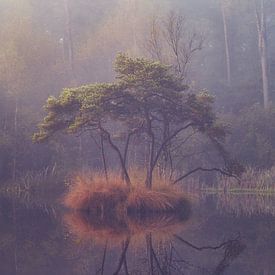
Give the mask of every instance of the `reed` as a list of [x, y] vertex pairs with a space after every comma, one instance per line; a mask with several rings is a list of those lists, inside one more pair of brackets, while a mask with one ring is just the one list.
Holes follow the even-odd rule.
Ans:
[[249, 193], [275, 193], [275, 166], [267, 170], [259, 170], [252, 168], [248, 168], [243, 174], [240, 183], [232, 178], [223, 177], [219, 180], [218, 189], [223, 190], [234, 193], [242, 192]]
[[96, 174], [91, 177], [89, 176], [77, 176], [73, 181], [73, 183], [64, 198], [64, 203], [66, 207], [76, 210], [84, 210], [103, 215], [112, 215], [115, 213], [121, 215], [127, 215], [134, 213], [167, 212], [184, 211], [189, 206], [188, 201], [182, 191], [171, 186], [164, 181], [159, 179], [157, 179], [152, 190], [149, 190], [139, 183], [140, 175], [136, 177], [131, 177], [134, 179], [131, 187], [126, 186], [125, 182], [122, 182], [118, 174], [114, 173], [110, 177], [109, 183], [105, 179], [101, 174]]

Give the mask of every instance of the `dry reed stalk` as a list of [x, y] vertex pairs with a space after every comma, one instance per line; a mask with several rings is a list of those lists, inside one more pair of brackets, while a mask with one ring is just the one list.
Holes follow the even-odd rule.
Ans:
[[109, 213], [119, 213], [121, 214], [131, 212], [167, 212], [178, 211], [187, 206], [187, 200], [182, 192], [170, 186], [160, 179], [151, 191], [137, 183], [137, 178], [133, 179], [134, 185], [130, 188], [128, 187], [122, 182], [117, 174], [113, 174], [110, 182], [107, 183], [102, 175], [95, 174], [92, 178], [84, 177], [77, 177], [74, 183], [64, 198], [64, 204], [69, 208], [77, 210], [85, 210], [97, 212], [104, 212], [103, 215], [109, 215]]

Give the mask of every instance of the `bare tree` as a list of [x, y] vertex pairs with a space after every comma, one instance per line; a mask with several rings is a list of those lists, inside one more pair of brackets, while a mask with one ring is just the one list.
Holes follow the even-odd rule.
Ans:
[[[171, 12], [162, 18], [155, 16], [154, 15], [150, 23], [149, 33], [145, 43], [145, 48], [150, 57], [163, 63], [171, 65], [175, 74], [180, 78], [182, 82], [187, 83], [188, 79], [187, 74], [194, 55], [202, 49], [204, 41], [204, 36], [196, 31], [190, 31], [184, 16], [178, 13]], [[151, 182], [152, 172], [160, 157], [162, 157], [162, 161], [158, 163], [160, 164], [159, 170], [161, 174], [169, 166], [171, 172], [173, 169], [173, 165], [171, 155], [170, 130], [168, 118], [163, 115], [163, 143], [161, 146], [161, 152], [158, 152], [154, 161], [155, 138], [150, 130], [151, 126], [150, 127], [151, 122], [147, 119], [149, 127], [148, 133], [151, 139], [151, 144], [149, 158], [149, 162], [146, 182], [150, 185], [149, 182]]]
[[186, 80], [189, 67], [195, 54], [202, 49], [204, 41], [204, 37], [202, 34], [195, 31], [189, 31], [185, 17], [174, 12], [171, 12], [162, 19], [155, 17], [153, 17], [150, 24], [150, 32], [145, 44], [146, 49], [152, 58], [173, 66], [175, 71], [182, 80]]
[[150, 23], [150, 30], [149, 35], [145, 43], [145, 47], [149, 54], [152, 58], [157, 60], [161, 62], [163, 62], [163, 53], [162, 36], [159, 19], [155, 16], [154, 15]]

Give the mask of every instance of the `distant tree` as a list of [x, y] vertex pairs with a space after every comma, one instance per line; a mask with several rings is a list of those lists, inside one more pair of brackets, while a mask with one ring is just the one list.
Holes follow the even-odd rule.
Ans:
[[[1, 41], [0, 50], [0, 87], [1, 91], [0, 99], [5, 105], [0, 112], [0, 121], [3, 117], [3, 127], [0, 131], [5, 139], [5, 136], [9, 136], [9, 164], [5, 164], [10, 168], [3, 171], [8, 175], [12, 169], [12, 176], [14, 180], [23, 163], [20, 159], [27, 151], [26, 147], [31, 144], [31, 139], [28, 132], [36, 121], [35, 112], [38, 108], [36, 102], [40, 103], [49, 84], [54, 87], [57, 66], [59, 61], [56, 55], [56, 44], [45, 30], [39, 27], [34, 28], [31, 16], [32, 12], [31, 6], [28, 1], [18, 3], [17, 1], [10, 1], [2, 14], [1, 19], [0, 37]], [[30, 154], [28, 153], [28, 159]]]
[[[192, 128], [202, 133], [213, 142], [225, 160], [225, 166], [221, 169], [217, 168], [209, 170], [219, 171], [229, 175], [234, 174], [232, 163], [229, 162], [222, 145], [226, 134], [225, 128], [221, 125], [217, 125], [215, 113], [212, 108], [213, 98], [206, 92], [195, 94], [190, 93], [187, 86], [182, 84], [181, 78], [171, 72], [171, 68], [158, 62], [148, 60], [141, 58], [131, 58], [123, 54], [119, 54], [116, 59], [115, 70], [117, 75], [115, 83], [108, 83], [94, 84], [71, 89], [64, 89], [59, 98], [49, 97], [46, 107], [48, 114], [39, 126], [40, 132], [34, 135], [34, 141], [43, 141], [60, 131], [68, 133], [81, 133], [88, 131], [101, 135], [118, 156], [123, 178], [127, 184], [131, 184], [126, 165], [126, 160], [131, 136], [138, 134], [145, 136], [144, 144], [148, 143], [148, 159], [145, 185], [151, 189], [153, 178], [153, 172], [165, 148], [165, 145], [188, 129]], [[115, 126], [123, 133], [124, 151], [114, 140], [117, 134], [111, 129]], [[199, 166], [192, 173], [198, 171], [210, 171]], [[180, 181], [184, 175], [174, 181]]]
[[228, 25], [228, 20], [227, 9], [230, 2], [229, 0], [221, 0], [220, 4], [221, 8], [222, 19], [223, 23], [224, 36], [225, 52], [226, 65], [227, 77], [227, 83], [230, 88], [231, 85], [231, 74], [232, 76], [231, 69], [231, 57], [229, 44]]
[[192, 30], [188, 27], [186, 18], [181, 14], [172, 11], [162, 18], [155, 16], [152, 19], [150, 25], [150, 31], [145, 41], [145, 47], [152, 58], [166, 64], [172, 65], [175, 73], [180, 77], [182, 81], [187, 80], [187, 73], [192, 61], [194, 55], [202, 49], [204, 41], [204, 37], [202, 33]]
[[263, 96], [264, 108], [268, 108], [270, 104], [269, 78], [268, 67], [268, 54], [267, 35], [266, 16], [266, 5], [267, 1], [265, 0], [261, 0], [259, 1], [255, 1], [254, 6], [255, 4], [255, 10], [256, 22], [258, 38], [258, 48], [260, 60], [261, 69], [262, 83], [262, 88]]

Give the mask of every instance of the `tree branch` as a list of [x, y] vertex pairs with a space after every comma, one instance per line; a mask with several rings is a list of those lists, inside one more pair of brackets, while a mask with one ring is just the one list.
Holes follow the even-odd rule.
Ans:
[[191, 247], [196, 250], [200, 251], [209, 249], [214, 250], [215, 250], [225, 247], [229, 245], [233, 242], [238, 241], [239, 237], [240, 236], [236, 236], [238, 237], [232, 240], [228, 240], [224, 242], [219, 245], [215, 246], [204, 246], [200, 247], [196, 246], [189, 242], [185, 240], [179, 236], [175, 234], [174, 237], [182, 242], [187, 245]]
[[232, 177], [240, 181], [240, 178], [237, 176], [233, 174], [218, 168], [206, 168], [198, 167], [181, 176], [175, 180], [172, 184], [175, 184], [194, 173], [200, 171], [208, 172], [212, 172], [213, 171], [218, 172], [229, 177]]
[[177, 130], [163, 141], [159, 149], [158, 150], [153, 163], [153, 166], [154, 168], [159, 158], [162, 151], [167, 143], [180, 133], [182, 131], [194, 125], [193, 123], [190, 123], [186, 125], [185, 126], [180, 128]]

